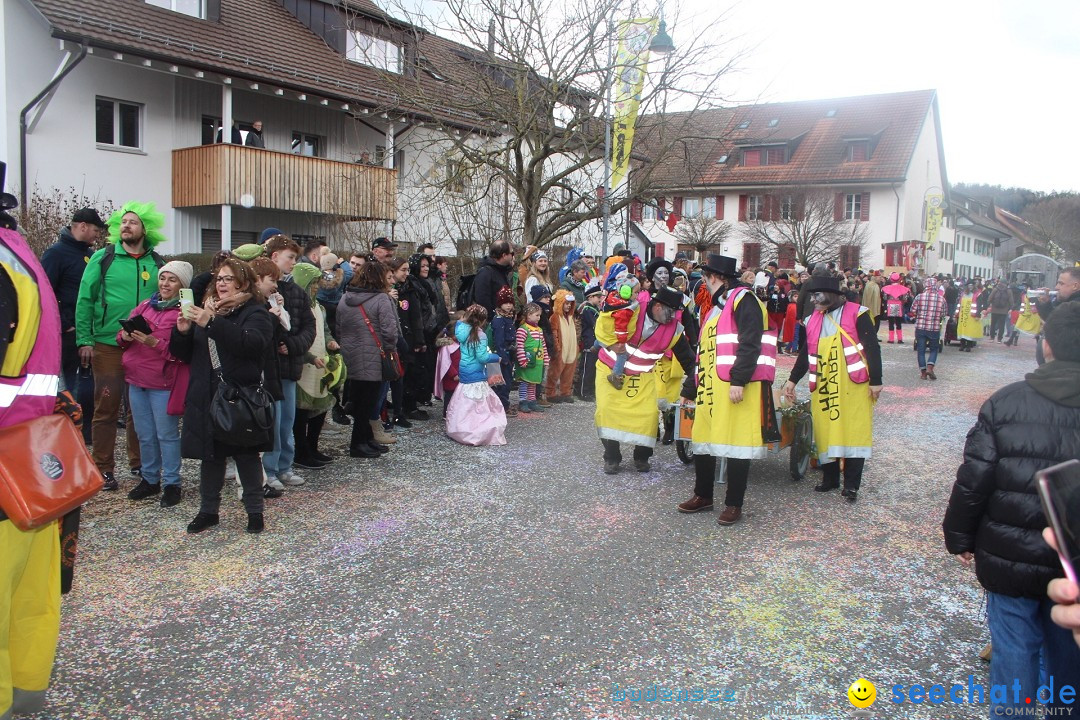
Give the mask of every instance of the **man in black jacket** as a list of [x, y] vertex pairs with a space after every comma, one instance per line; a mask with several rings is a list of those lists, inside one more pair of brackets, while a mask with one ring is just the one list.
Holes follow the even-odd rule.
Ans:
[[[1006, 702], [995, 702], [990, 715], [1020, 714], [1039, 689], [1040, 653], [1055, 688], [1080, 686], [1080, 651], [1069, 632], [1054, 625], [1049, 615], [1053, 604], [1046, 595], [1047, 582], [1063, 575], [1056, 553], [1045, 543], [1040, 533], [1048, 523], [1042, 512], [1033, 473], [1080, 455], [1080, 302], [1060, 305], [1044, 328], [1043, 348], [1048, 361], [1022, 381], [1005, 386], [984, 403], [975, 426], [969, 431], [964, 453], [943, 524], [946, 548], [968, 566], [974, 558], [977, 577], [987, 592], [987, 616], [993, 648], [990, 671], [991, 684], [1010, 686]], [[1069, 708], [1055, 696], [1049, 706]], [[1018, 681], [1022, 690], [1016, 697], [1010, 688]]]
[[79, 375], [80, 360], [75, 339], [75, 313], [80, 283], [88, 262], [106, 226], [95, 209], [83, 208], [74, 213], [71, 224], [61, 229], [57, 242], [45, 250], [40, 259], [58, 301], [61, 316], [62, 340], [62, 369], [65, 385], [82, 407], [84, 415], [88, 420], [83, 423], [84, 440], [90, 445], [93, 410], [93, 379], [88, 367], [80, 384]]
[[510, 272], [514, 259], [513, 251], [509, 243], [505, 241], [499, 241], [491, 244], [487, 257], [481, 263], [474, 280], [474, 302], [484, 307], [488, 312], [489, 318], [494, 318], [497, 306], [496, 298], [499, 290], [504, 286], [510, 286]]

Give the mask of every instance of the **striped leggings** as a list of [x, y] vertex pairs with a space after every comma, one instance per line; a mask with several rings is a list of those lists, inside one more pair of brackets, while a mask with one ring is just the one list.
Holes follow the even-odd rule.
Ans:
[[537, 398], [537, 384], [521, 381], [519, 384], [519, 401], [535, 402]]

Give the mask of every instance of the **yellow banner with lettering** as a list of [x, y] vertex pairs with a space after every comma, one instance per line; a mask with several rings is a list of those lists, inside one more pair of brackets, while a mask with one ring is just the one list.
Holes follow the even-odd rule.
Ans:
[[618, 27], [619, 43], [613, 70], [615, 90], [613, 113], [614, 117], [611, 162], [611, 188], [617, 187], [628, 171], [633, 138], [647, 67], [650, 43], [657, 29], [658, 20], [654, 18], [640, 18], [621, 22]]
[[942, 208], [943, 196], [939, 194], [926, 196], [925, 219], [926, 237], [925, 241], [927, 245], [933, 245], [936, 241], [942, 222], [943, 209]]

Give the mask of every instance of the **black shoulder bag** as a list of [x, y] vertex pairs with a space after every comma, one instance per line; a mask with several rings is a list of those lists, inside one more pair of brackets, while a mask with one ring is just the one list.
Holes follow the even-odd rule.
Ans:
[[261, 381], [256, 385], [240, 386], [229, 381], [223, 376], [215, 341], [207, 337], [212, 366], [217, 376], [218, 384], [211, 402], [210, 413], [214, 438], [222, 443], [242, 447], [257, 446], [268, 442], [274, 423], [274, 404]]

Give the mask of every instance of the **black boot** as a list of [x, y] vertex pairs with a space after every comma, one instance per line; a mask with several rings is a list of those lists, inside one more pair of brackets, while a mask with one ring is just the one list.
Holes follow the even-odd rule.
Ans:
[[381, 453], [370, 447], [367, 443], [363, 443], [350, 448], [350, 457], [359, 458], [377, 458], [381, 456]]
[[663, 445], [671, 445], [674, 441], [674, 411], [670, 410], [663, 413], [664, 431], [662, 442]]
[[246, 530], [247, 533], [256, 534], [262, 532], [264, 528], [264, 521], [262, 513], [248, 513], [248, 522]]
[[192, 534], [202, 532], [210, 527], [215, 526], [219, 523], [219, 516], [216, 514], [207, 514], [199, 512], [187, 528], [187, 533]]
[[335, 405], [332, 411], [332, 419], [336, 424], [346, 426], [351, 425], [351, 419], [345, 412], [340, 405]]

